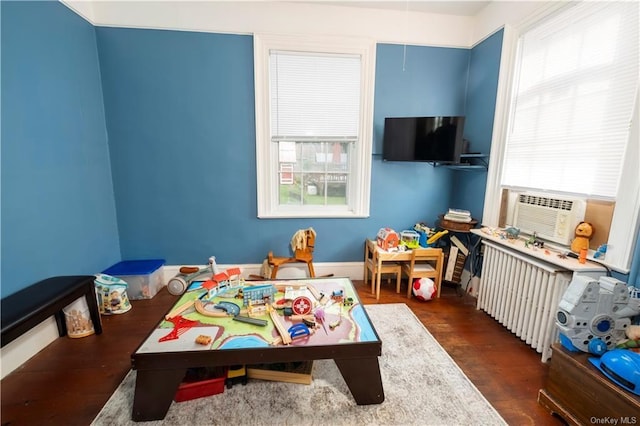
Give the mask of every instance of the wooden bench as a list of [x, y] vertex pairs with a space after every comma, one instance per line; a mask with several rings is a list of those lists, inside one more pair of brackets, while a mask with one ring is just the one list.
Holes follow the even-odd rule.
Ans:
[[51, 316], [55, 316], [60, 337], [67, 335], [66, 321], [62, 309], [81, 297], [85, 297], [95, 332], [101, 335], [102, 329], [99, 309], [97, 304], [94, 283], [95, 276], [58, 276], [45, 279], [23, 289], [1, 300], [1, 342], [0, 347], [3, 347]]

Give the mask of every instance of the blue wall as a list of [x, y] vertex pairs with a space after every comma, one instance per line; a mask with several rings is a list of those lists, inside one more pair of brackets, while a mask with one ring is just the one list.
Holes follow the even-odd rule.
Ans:
[[[405, 55], [403, 45], [379, 44], [377, 48], [376, 85], [374, 104], [374, 154], [382, 154], [382, 140], [385, 117], [438, 116], [448, 116], [465, 115], [466, 88], [469, 69], [470, 51], [465, 49], [407, 46]], [[429, 169], [434, 168], [429, 164]]]
[[[220, 263], [260, 263], [269, 250], [286, 255], [290, 238], [297, 229], [312, 226], [318, 234], [314, 259], [320, 262], [361, 261], [364, 238], [375, 236], [380, 227], [388, 226], [401, 230], [423, 220], [431, 223], [449, 205], [449, 171], [424, 164], [381, 163], [379, 156], [373, 157], [371, 217], [366, 219], [259, 220], [256, 216], [255, 134], [252, 36], [166, 31], [98, 28], [97, 33], [120, 233], [123, 259], [162, 257], [170, 264], [201, 263], [214, 254]], [[375, 133], [380, 134], [385, 116], [420, 113], [463, 114], [469, 51], [463, 49], [409, 48], [410, 72], [401, 72], [402, 46], [379, 45], [378, 49], [375, 106]]]
[[[371, 213], [376, 219], [377, 228], [388, 226], [397, 230], [409, 229], [418, 221], [434, 227], [438, 216], [449, 208], [452, 184], [451, 171], [443, 167], [435, 167], [430, 163], [382, 161], [382, 143], [385, 117], [456, 115], [464, 115], [469, 56], [469, 50], [448, 48], [407, 46], [406, 53], [403, 45], [379, 44], [377, 48], [376, 81], [374, 103], [374, 123], [372, 193]], [[403, 222], [398, 222], [397, 218], [401, 211], [414, 213]]]
[[1, 183], [2, 220], [1, 224], [2, 296], [11, 294], [27, 285], [49, 276], [72, 274], [91, 274], [120, 259], [115, 210], [94, 27], [58, 2], [3, 2], [1, 8], [2, 73], [1, 78], [1, 118], [2, 122]]
[[[484, 67], [491, 79], [499, 61], [500, 42], [491, 38], [474, 50], [408, 46], [405, 57], [403, 46], [380, 44], [377, 50], [372, 171], [371, 217], [364, 219], [256, 219], [256, 191], [253, 57], [251, 36], [93, 27], [58, 2], [2, 2], [2, 279], [4, 296], [34, 281], [53, 275], [97, 272], [122, 259], [165, 258], [169, 264], [201, 263], [214, 254], [221, 263], [260, 263], [270, 249], [277, 254], [287, 254], [290, 236], [298, 229], [311, 226], [318, 232], [315, 259], [319, 262], [361, 261], [363, 239], [375, 236], [379, 228], [388, 226], [401, 231], [422, 220], [430, 225], [455, 201], [454, 185], [458, 172], [428, 164], [382, 162], [380, 155], [384, 117], [408, 115], [466, 115], [493, 110], [496, 89], [484, 84]], [[479, 132], [490, 132], [490, 123], [483, 121]], [[479, 90], [473, 91], [476, 77]]]
[[[500, 59], [503, 35], [502, 29], [471, 49], [468, 85], [466, 101], [465, 138], [470, 141], [469, 152], [476, 152], [488, 155], [490, 151], [498, 83]], [[471, 211], [473, 217], [481, 219], [484, 205], [484, 198], [487, 176], [486, 171], [457, 171], [454, 176], [454, 184], [455, 189], [452, 193], [452, 207], [461, 208]]]

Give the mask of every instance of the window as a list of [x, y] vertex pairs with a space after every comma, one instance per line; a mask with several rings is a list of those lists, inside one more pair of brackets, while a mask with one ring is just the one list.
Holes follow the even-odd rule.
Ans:
[[610, 230], [606, 262], [621, 272], [628, 271], [634, 244], [638, 224], [640, 175], [637, 170], [638, 146], [638, 4], [634, 2], [577, 2], [569, 5], [557, 4], [550, 6], [554, 10], [543, 18], [517, 29], [505, 27], [505, 39], [493, 141], [483, 221], [496, 224], [499, 215], [500, 195], [503, 188], [522, 188], [569, 194], [614, 201], [616, 206]]
[[275, 36], [255, 35], [256, 124], [258, 197], [258, 217], [367, 217], [369, 212], [370, 171], [371, 163], [373, 67], [375, 47], [374, 43], [339, 39], [305, 40]]
[[622, 161], [626, 150], [638, 81], [638, 18], [637, 5], [630, 3], [607, 4], [598, 2], [581, 4], [555, 15], [521, 35], [512, 103], [512, 116], [507, 141], [504, 172], [502, 178], [502, 185], [567, 192], [616, 199]]

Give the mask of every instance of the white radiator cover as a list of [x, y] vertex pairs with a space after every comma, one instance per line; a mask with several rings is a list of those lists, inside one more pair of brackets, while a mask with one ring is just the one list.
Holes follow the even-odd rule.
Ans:
[[486, 312], [542, 355], [542, 362], [546, 362], [551, 356], [551, 344], [558, 340], [558, 331], [555, 325], [555, 314], [559, 303], [572, 278], [572, 273], [534, 259], [483, 240], [484, 252], [481, 281], [478, 293], [477, 308]]

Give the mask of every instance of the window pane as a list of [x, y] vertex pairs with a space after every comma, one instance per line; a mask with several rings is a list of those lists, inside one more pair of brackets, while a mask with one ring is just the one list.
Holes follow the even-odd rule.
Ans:
[[[350, 142], [278, 142], [279, 162], [279, 205], [347, 205], [348, 188], [350, 183], [349, 150]], [[296, 154], [292, 158], [292, 152]]]

